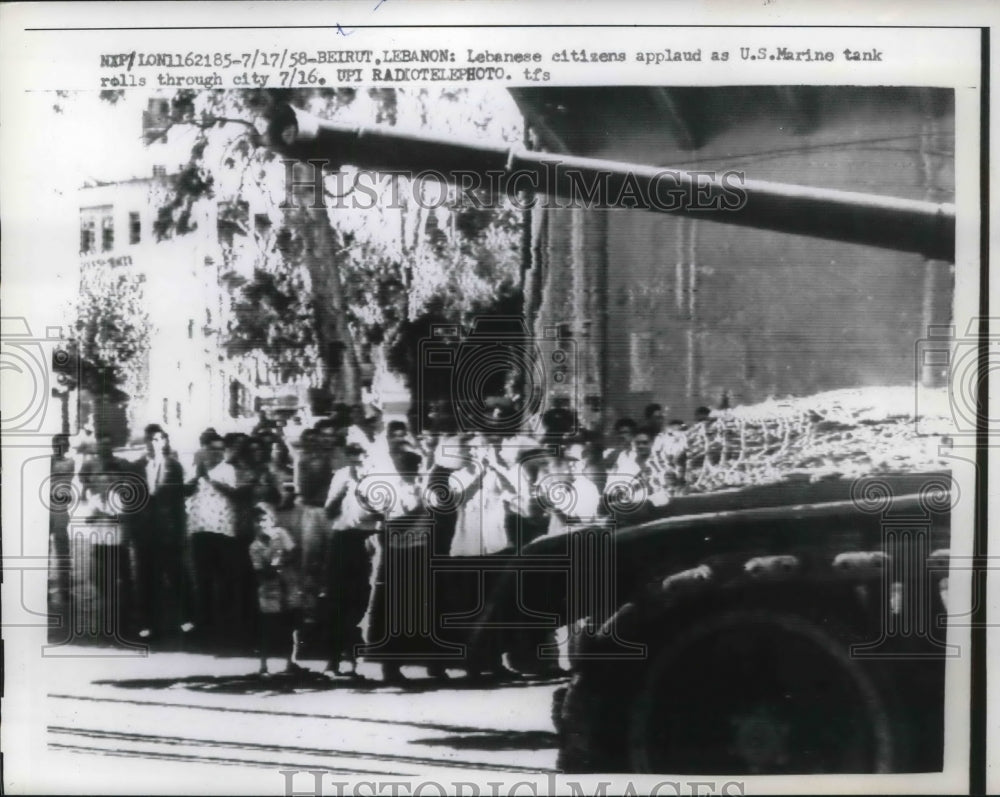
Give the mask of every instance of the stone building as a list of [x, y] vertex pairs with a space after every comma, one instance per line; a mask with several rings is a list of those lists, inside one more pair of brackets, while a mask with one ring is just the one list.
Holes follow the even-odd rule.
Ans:
[[[580, 364], [576, 388], [579, 407], [601, 408], [605, 425], [620, 416], [640, 417], [643, 405], [654, 400], [670, 406], [669, 416], [690, 420], [695, 407], [755, 402], [771, 396], [805, 395], [833, 388], [913, 383], [915, 345], [931, 325], [950, 323], [954, 290], [954, 265], [892, 250], [716, 223], [709, 212], [664, 213], [579, 207], [539, 207], [532, 211], [532, 241], [525, 274], [526, 307], [536, 329], [566, 324], [575, 342]], [[682, 169], [743, 172], [747, 178], [938, 202], [954, 202], [954, 96], [950, 90], [882, 87], [758, 86], [683, 88], [617, 87], [514, 88], [534, 147], [556, 153]], [[923, 373], [923, 381], [939, 379], [940, 374]]]

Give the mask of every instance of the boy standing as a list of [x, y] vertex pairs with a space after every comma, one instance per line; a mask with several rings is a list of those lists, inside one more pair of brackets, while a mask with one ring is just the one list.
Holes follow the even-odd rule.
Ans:
[[295, 544], [288, 532], [276, 524], [272, 508], [264, 502], [255, 505], [252, 513], [255, 536], [248, 550], [257, 580], [257, 590], [260, 615], [260, 675], [268, 675], [268, 655], [273, 650], [287, 650], [286, 673], [295, 673], [304, 671], [297, 663], [301, 620], [301, 585]]

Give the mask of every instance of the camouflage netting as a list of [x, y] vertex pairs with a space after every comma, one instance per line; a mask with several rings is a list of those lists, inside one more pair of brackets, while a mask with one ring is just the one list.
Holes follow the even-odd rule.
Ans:
[[687, 433], [687, 492], [699, 492], [780, 482], [792, 478], [823, 479], [837, 477], [854, 478], [873, 473], [947, 470], [950, 466], [940, 447], [946, 436], [954, 432], [947, 391], [907, 387], [881, 387], [831, 391], [807, 397], [776, 400], [714, 412], [709, 423], [695, 424]]

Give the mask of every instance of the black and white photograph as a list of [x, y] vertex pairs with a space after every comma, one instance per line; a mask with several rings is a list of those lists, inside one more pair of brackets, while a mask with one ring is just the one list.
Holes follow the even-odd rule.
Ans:
[[4, 788], [11, 793], [483, 794], [740, 794], [845, 790], [975, 792], [986, 784], [986, 570], [989, 335], [987, 198], [990, 28], [768, 27], [733, 21], [600, 27], [609, 10], [589, 4], [576, 27], [556, 4], [541, 4], [537, 24], [521, 26], [492, 6], [438, 26], [421, 9], [464, 5], [370, 0], [368, 4], [209, 4], [212, 18], [181, 2], [175, 22], [124, 3], [121, 16], [9, 8], [2, 121], [4, 261]]

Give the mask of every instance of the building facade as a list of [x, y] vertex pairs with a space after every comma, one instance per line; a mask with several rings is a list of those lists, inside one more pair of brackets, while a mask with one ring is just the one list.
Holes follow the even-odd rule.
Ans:
[[133, 441], [147, 423], [159, 423], [170, 431], [175, 447], [190, 451], [196, 446], [198, 434], [209, 425], [221, 432], [251, 425], [260, 407], [297, 405], [307, 385], [281, 386], [262, 358], [253, 352], [231, 353], [225, 345], [233, 318], [233, 291], [252, 274], [253, 258], [241, 256], [241, 247], [258, 245], [253, 240], [254, 231], [241, 224], [241, 217], [254, 218], [250, 208], [240, 208], [235, 218], [232, 209], [211, 201], [200, 203], [193, 232], [159, 240], [153, 231], [163, 192], [167, 190], [170, 177], [156, 167], [151, 177], [120, 182], [88, 184], [80, 190], [80, 276], [83, 281], [89, 268], [125, 269], [140, 277], [143, 305], [150, 321], [149, 351], [142, 365], [138, 389], [128, 402], [127, 419]]

